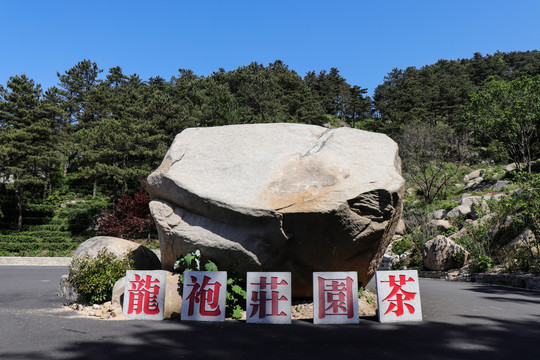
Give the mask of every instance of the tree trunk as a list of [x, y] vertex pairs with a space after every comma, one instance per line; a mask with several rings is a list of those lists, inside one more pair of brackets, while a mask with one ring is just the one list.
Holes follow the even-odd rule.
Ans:
[[18, 215], [17, 229], [19, 232], [22, 231], [23, 219], [23, 193], [22, 189], [17, 189], [16, 192], [17, 201]]

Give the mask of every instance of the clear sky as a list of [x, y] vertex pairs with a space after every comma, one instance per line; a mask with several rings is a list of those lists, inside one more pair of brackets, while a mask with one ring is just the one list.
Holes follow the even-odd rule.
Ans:
[[515, 51], [540, 50], [540, 1], [536, 0], [409, 0], [303, 1], [167, 0], [110, 0], [106, 1], [48, 0], [0, 0], [0, 84], [5, 85], [10, 76], [25, 74], [46, 88], [57, 84], [57, 72], [62, 73], [84, 59], [95, 61], [105, 74], [110, 67], [120, 66], [126, 74], [138, 73], [144, 80], [158, 75], [168, 80], [182, 68], [190, 69], [199, 75], [208, 75], [222, 67], [229, 71], [255, 61], [266, 65], [278, 58], [302, 76], [308, 71], [337, 67], [350, 84], [368, 88], [370, 94], [392, 69], [431, 64], [440, 59], [471, 58], [476, 51], [485, 54]]

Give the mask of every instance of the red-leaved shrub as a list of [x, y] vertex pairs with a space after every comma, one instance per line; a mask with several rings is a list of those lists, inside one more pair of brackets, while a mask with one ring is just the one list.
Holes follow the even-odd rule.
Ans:
[[100, 234], [114, 236], [126, 239], [146, 237], [150, 233], [155, 232], [155, 226], [149, 208], [150, 197], [143, 185], [132, 197], [125, 194], [120, 198], [113, 214], [107, 214], [99, 221], [100, 225]]

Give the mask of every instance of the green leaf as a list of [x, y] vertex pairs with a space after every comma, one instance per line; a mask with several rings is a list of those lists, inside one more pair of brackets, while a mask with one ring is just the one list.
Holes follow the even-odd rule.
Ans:
[[213, 262], [209, 260], [208, 261], [204, 266], [205, 270], [208, 271], [218, 271], [218, 269], [217, 265]]

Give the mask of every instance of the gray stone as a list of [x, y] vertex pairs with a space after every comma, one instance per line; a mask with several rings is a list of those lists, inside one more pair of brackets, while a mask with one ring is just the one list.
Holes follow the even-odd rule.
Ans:
[[494, 194], [491, 199], [491, 200], [498, 201], [499, 201], [508, 195], [504, 194], [505, 193], [497, 193], [499, 194]]
[[429, 215], [429, 218], [435, 220], [440, 220], [444, 219], [447, 216], [448, 212], [449, 211], [442, 209], [435, 211]]
[[470, 207], [471, 207], [474, 205], [479, 205], [481, 204], [483, 200], [482, 196], [470, 196], [461, 199], [459, 205], [466, 205]]
[[516, 163], [512, 163], [507, 165], [506, 164], [505, 171], [509, 172], [513, 171], [517, 169], [517, 165]]
[[61, 275], [58, 293], [58, 296], [66, 299], [67, 300], [75, 302], [80, 301], [80, 297], [69, 283], [68, 280], [69, 275]]
[[447, 220], [431, 220], [429, 223], [430, 225], [434, 227], [440, 231], [444, 231], [449, 229], [452, 228], [452, 224]]
[[148, 188], [152, 198], [150, 208], [157, 225], [164, 269], [171, 269], [178, 256], [199, 249], [203, 257], [214, 259], [221, 270], [250, 271], [290, 271], [293, 275], [293, 296], [308, 297], [312, 295], [312, 271], [358, 271], [360, 284], [365, 285], [373, 276], [394, 233], [401, 215], [404, 183], [396, 144], [388, 136], [348, 128], [326, 129], [318, 126], [295, 124], [256, 124], [205, 128], [187, 129], [177, 136], [159, 168], [148, 177]]
[[126, 278], [124, 276], [120, 279], [114, 284], [112, 294], [112, 306], [116, 306], [121, 305], [123, 304], [123, 300], [125, 285]]
[[506, 249], [512, 252], [516, 252], [520, 247], [530, 248], [534, 253], [538, 252], [535, 246], [532, 245], [536, 243], [536, 238], [534, 234], [531, 230], [527, 228], [522, 231], [518, 236], [513, 239], [506, 245]]
[[509, 181], [503, 180], [498, 180], [493, 187], [494, 190], [499, 191], [508, 186], [509, 185]]
[[466, 186], [465, 184], [465, 189], [474, 189], [478, 187], [484, 180], [482, 177], [477, 177], [467, 182]]
[[395, 235], [399, 235], [401, 236], [405, 234], [406, 232], [406, 226], [404, 221], [402, 220], [404, 219], [400, 219], [399, 223], [398, 221], [398, 226], [397, 226], [395, 231]]
[[379, 266], [378, 271], [391, 270], [393, 264], [399, 257], [396, 255], [385, 254]]
[[134, 268], [138, 270], [157, 270], [161, 269], [161, 262], [153, 251], [137, 243], [127, 240], [119, 238], [107, 236], [97, 236], [84, 241], [77, 249], [74, 256], [77, 257], [87, 256], [94, 259], [100, 251], [105, 250], [117, 256], [123, 256], [129, 253], [134, 262]]
[[453, 218], [462, 215], [468, 215], [472, 210], [470, 206], [466, 205], [459, 205], [447, 213], [446, 217], [449, 218]]
[[429, 270], [442, 271], [453, 269], [461, 268], [468, 259], [469, 253], [464, 248], [448, 238], [442, 235], [439, 235], [424, 244], [423, 253], [424, 266]]
[[481, 177], [483, 171], [484, 171], [483, 169], [479, 169], [479, 170], [472, 171], [472, 172], [464, 176], [463, 180], [464, 182], [468, 182], [470, 181]]

